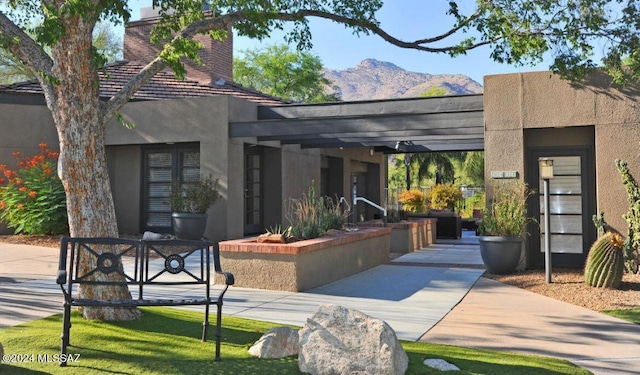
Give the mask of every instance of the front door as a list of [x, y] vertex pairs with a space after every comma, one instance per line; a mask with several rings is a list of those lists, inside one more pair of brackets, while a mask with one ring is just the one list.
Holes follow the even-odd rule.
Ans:
[[260, 233], [264, 231], [263, 220], [263, 186], [262, 163], [263, 158], [262, 151], [259, 147], [247, 146], [244, 153], [245, 165], [244, 178], [245, 176], [245, 216], [245, 235]]
[[[531, 242], [530, 263], [536, 267], [544, 267], [544, 240], [546, 235], [550, 235], [550, 246], [552, 254], [552, 266], [583, 267], [590, 247], [596, 239], [596, 230], [591, 218], [595, 213], [595, 177], [592, 147], [577, 147], [575, 148], [564, 148], [534, 149], [529, 152], [529, 186], [536, 191], [529, 203], [530, 212], [538, 222], [530, 231], [531, 235]], [[539, 178], [538, 158], [547, 158], [553, 160], [554, 177], [549, 181], [549, 194], [550, 206], [548, 210], [544, 207], [544, 181]], [[546, 214], [550, 214], [550, 234], [545, 233], [544, 222]]]

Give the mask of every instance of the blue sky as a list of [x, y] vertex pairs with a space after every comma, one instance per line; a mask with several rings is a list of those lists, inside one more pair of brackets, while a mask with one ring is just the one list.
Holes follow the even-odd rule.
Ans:
[[[311, 21], [311, 30], [313, 37], [313, 48], [311, 52], [319, 56], [325, 67], [333, 69], [343, 69], [353, 67], [366, 58], [372, 58], [393, 63], [407, 70], [433, 74], [464, 74], [481, 83], [484, 75], [548, 69], [550, 63], [546, 61], [536, 66], [516, 67], [493, 62], [490, 57], [490, 48], [483, 47], [470, 52], [466, 55], [453, 58], [445, 55], [402, 49], [386, 42], [379, 37], [373, 35], [356, 37], [352, 32], [341, 25], [328, 21], [315, 19]], [[377, 16], [382, 28], [392, 35], [408, 41], [436, 35], [449, 30], [454, 20], [446, 14], [448, 0], [387, 0]], [[267, 45], [284, 43], [283, 32], [273, 33], [271, 39], [260, 41], [237, 37], [234, 38], [234, 48], [236, 52], [246, 49], [252, 49]], [[133, 1], [129, 4], [133, 11], [132, 20], [139, 19], [139, 8], [151, 5], [151, 0]], [[467, 0], [468, 5], [460, 8], [468, 14], [473, 10], [473, 1]]]

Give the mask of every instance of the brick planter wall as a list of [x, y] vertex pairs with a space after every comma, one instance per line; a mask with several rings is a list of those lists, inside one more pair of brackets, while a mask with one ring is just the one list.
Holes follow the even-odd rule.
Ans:
[[223, 269], [233, 273], [236, 278], [236, 286], [263, 289], [300, 292], [311, 289], [363, 271], [389, 261], [391, 234], [391, 228], [367, 228], [352, 232], [346, 232], [309, 240], [300, 241], [288, 244], [256, 243], [256, 237], [220, 242], [220, 253]]
[[[392, 229], [391, 236], [391, 244], [390, 251], [393, 253], [409, 253], [436, 243], [436, 228], [437, 218], [423, 218], [421, 219], [414, 219], [407, 221], [396, 223], [388, 223], [387, 227]], [[383, 227], [384, 224], [377, 219], [376, 221], [368, 221], [357, 223], [361, 227]]]

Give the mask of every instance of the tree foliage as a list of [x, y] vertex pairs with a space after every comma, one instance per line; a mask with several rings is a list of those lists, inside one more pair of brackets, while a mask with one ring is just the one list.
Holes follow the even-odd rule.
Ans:
[[470, 185], [475, 186], [484, 186], [485, 179], [484, 178], [484, 152], [480, 151], [467, 152], [464, 160], [463, 169], [466, 175], [467, 181]]
[[447, 94], [447, 90], [445, 88], [432, 86], [428, 91], [419, 93], [418, 97], [427, 97], [444, 96]]
[[290, 101], [307, 103], [340, 101], [339, 95], [328, 92], [335, 89], [330, 81], [324, 77], [322, 70], [323, 66], [320, 58], [308, 52], [299, 50], [293, 50], [287, 45], [274, 45], [260, 49], [243, 51], [243, 56], [235, 58], [233, 62], [234, 80], [245, 86]]
[[[93, 45], [97, 52], [103, 55], [106, 63], [114, 62], [122, 58], [122, 40], [115, 32], [112, 25], [107, 22], [99, 22], [96, 26], [93, 33]], [[0, 48], [0, 84], [7, 84], [36, 78], [29, 69], [27, 65], [23, 64], [15, 55], [11, 54], [8, 50]], [[48, 54], [50, 54], [50, 48], [45, 48]]]

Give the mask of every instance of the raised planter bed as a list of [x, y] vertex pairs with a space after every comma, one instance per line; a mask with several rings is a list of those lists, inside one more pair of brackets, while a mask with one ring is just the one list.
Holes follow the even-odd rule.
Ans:
[[411, 218], [437, 218], [436, 233], [437, 238], [442, 238], [457, 239], [462, 237], [462, 218], [453, 212], [433, 210], [427, 213], [407, 213], [407, 216]]
[[333, 234], [314, 239], [285, 244], [256, 243], [256, 237], [220, 242], [220, 251], [221, 261], [227, 271], [233, 273], [236, 279], [235, 286], [263, 289], [289, 291], [303, 291], [323, 285], [363, 271], [389, 261], [392, 228], [363, 228], [357, 231]]
[[[394, 223], [388, 223], [387, 227], [392, 229], [391, 236], [391, 244], [390, 251], [393, 253], [409, 253], [436, 243], [436, 225], [437, 219], [433, 218], [417, 218], [411, 220]], [[368, 221], [357, 223], [361, 227], [383, 227], [384, 223], [378, 219], [374, 221]]]

